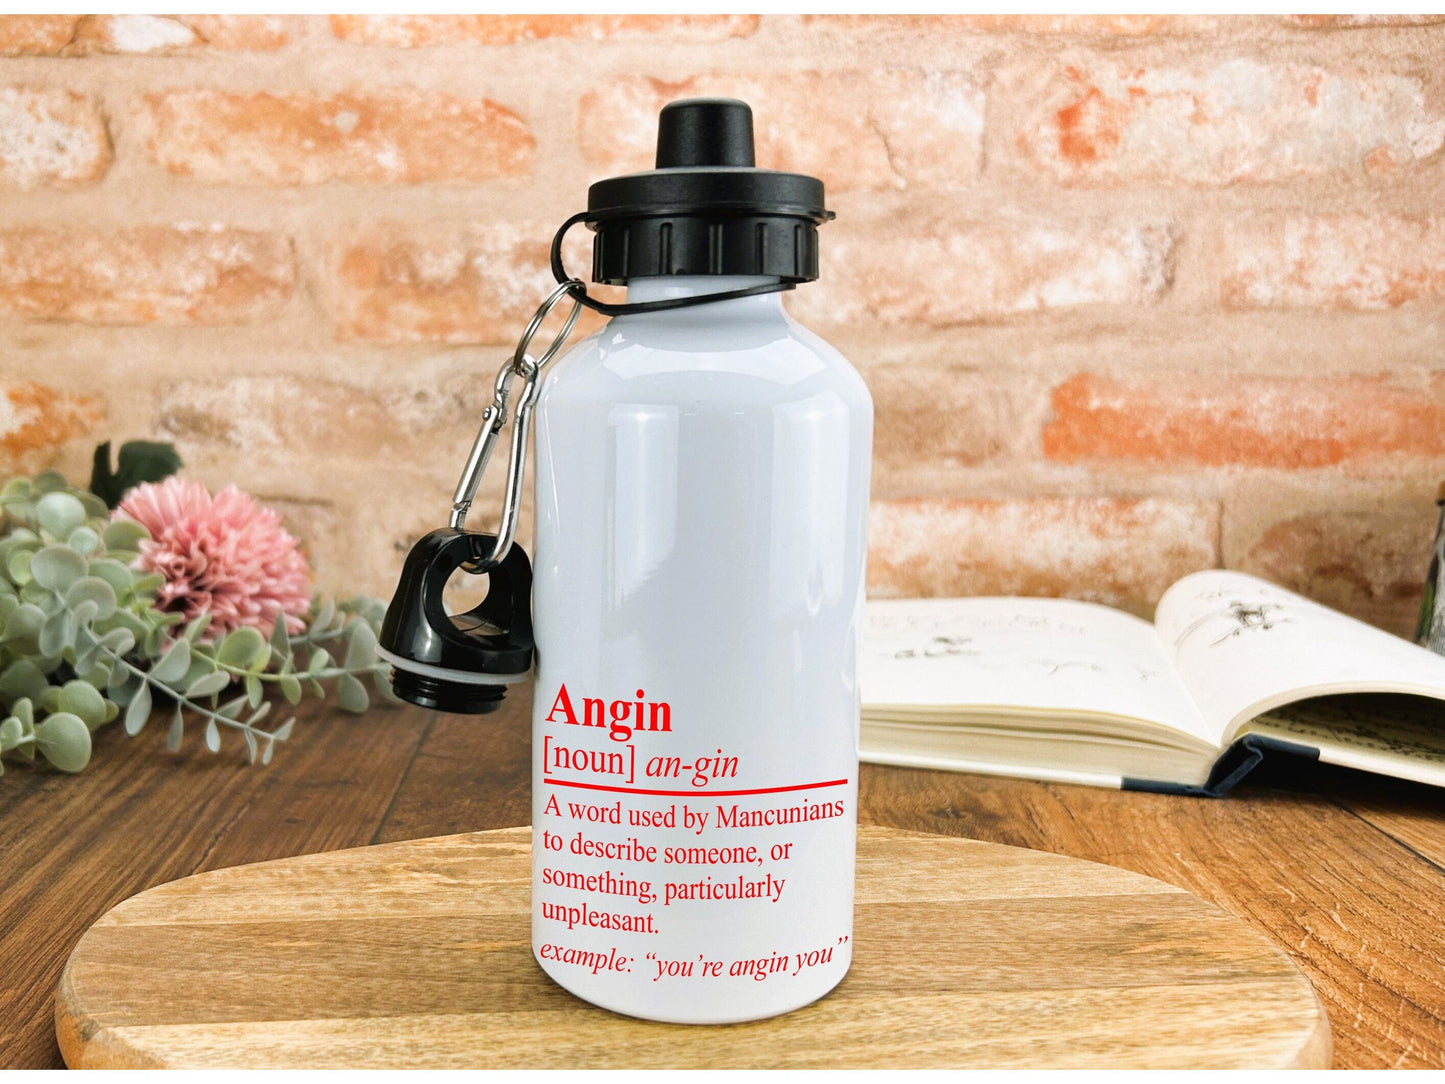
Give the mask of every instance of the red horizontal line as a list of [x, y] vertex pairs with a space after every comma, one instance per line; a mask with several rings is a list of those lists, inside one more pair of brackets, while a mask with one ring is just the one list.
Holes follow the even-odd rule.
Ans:
[[741, 790], [711, 791], [702, 789], [688, 790], [662, 790], [620, 787], [544, 778], [542, 782], [554, 785], [609, 792], [661, 796], [714, 796], [718, 797], [766, 794], [799, 791], [845, 785], [850, 781], [843, 779], [790, 786]]

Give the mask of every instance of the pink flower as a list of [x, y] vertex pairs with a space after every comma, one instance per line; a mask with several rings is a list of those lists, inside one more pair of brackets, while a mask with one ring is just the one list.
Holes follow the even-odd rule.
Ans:
[[136, 568], [161, 574], [166, 581], [157, 591], [158, 608], [185, 613], [187, 621], [203, 613], [212, 616], [204, 639], [211, 639], [249, 624], [269, 636], [277, 619], [284, 616], [289, 632], [301, 631], [310, 600], [310, 569], [296, 539], [283, 529], [279, 516], [231, 484], [213, 497], [200, 481], [173, 476], [161, 482], [141, 484], [128, 492], [112, 518], [131, 518], [149, 530], [152, 539], [141, 542]]

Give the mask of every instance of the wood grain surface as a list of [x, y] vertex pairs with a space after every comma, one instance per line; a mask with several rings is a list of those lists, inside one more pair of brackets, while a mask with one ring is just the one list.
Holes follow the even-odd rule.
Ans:
[[[0, 974], [0, 1067], [60, 1066], [52, 1007], [63, 964], [86, 929], [107, 910], [136, 892], [201, 870], [367, 844], [523, 824], [529, 819], [529, 701], [518, 689], [494, 717], [460, 718], [407, 709], [376, 710], [361, 717], [308, 709], [270, 767], [248, 767], [234, 742], [215, 757], [192, 745], [177, 756], [164, 752], [164, 727], [128, 739], [117, 726], [98, 731], [94, 761], [80, 777], [10, 765], [0, 780]], [[989, 840], [1105, 862], [1173, 883], [1220, 905], [1287, 951], [1315, 985], [1330, 1018], [1336, 1067], [1445, 1067], [1445, 792], [1314, 764], [1257, 777], [1225, 800], [1211, 801], [949, 773], [864, 766], [859, 812], [863, 822]]]
[[82, 938], [64, 971], [56, 1003], [57, 1036], [67, 1064], [79, 1068], [466, 1068], [1198, 1067], [1327, 1066], [1330, 1044], [1323, 1010], [1307, 981], [1284, 953], [1224, 911], [1162, 882], [1102, 865], [1003, 845], [865, 827], [860, 830], [854, 965], [837, 990], [809, 1007], [768, 1020], [724, 1027], [679, 1027], [635, 1020], [595, 1008], [562, 991], [535, 965], [530, 948], [530, 830], [510, 829], [388, 844], [203, 873], [148, 890], [107, 912]]

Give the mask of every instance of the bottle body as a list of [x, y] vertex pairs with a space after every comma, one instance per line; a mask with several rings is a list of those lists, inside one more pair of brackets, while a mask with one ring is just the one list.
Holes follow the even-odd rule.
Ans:
[[[837, 985], [851, 961], [857, 778], [857, 656], [862, 612], [872, 411], [865, 385], [840, 355], [785, 316], [777, 293], [619, 318], [555, 363], [537, 407], [537, 526], [534, 603], [538, 661], [533, 734], [533, 948], [542, 969], [572, 993], [617, 1012], [670, 1022], [721, 1023], [765, 1017], [807, 1004]], [[628, 299], [734, 289], [757, 280], [713, 277], [633, 282]]]

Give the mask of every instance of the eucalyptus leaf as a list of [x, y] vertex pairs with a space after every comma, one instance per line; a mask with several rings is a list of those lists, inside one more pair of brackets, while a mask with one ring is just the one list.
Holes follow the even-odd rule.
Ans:
[[348, 673], [342, 673], [338, 678], [336, 687], [339, 705], [346, 711], [359, 714], [365, 711], [369, 705], [369, 696], [364, 685], [355, 675]]
[[377, 641], [376, 635], [368, 625], [362, 622], [357, 622], [353, 624], [344, 664], [346, 669], [355, 671], [364, 670], [376, 665], [377, 659], [376, 653]]
[[86, 559], [68, 547], [58, 544], [50, 544], [34, 553], [29, 566], [30, 577], [39, 585], [59, 594], [64, 593], [76, 581], [87, 573], [88, 567]]
[[281, 675], [278, 683], [281, 693], [290, 704], [297, 704], [302, 698], [302, 688], [299, 679], [291, 675]]
[[188, 699], [195, 699], [201, 697], [214, 695], [222, 691], [230, 684], [232, 679], [230, 675], [224, 671], [217, 670], [206, 673], [192, 681], [186, 688], [184, 696]]
[[143, 728], [149, 717], [152, 705], [152, 700], [149, 683], [143, 683], [128, 704], [125, 713], [124, 728], [127, 734], [133, 736]]
[[82, 525], [71, 531], [66, 541], [69, 546], [87, 558], [97, 551], [100, 545], [100, 535], [88, 526]]
[[8, 554], [6, 561], [6, 574], [12, 583], [22, 586], [30, 582], [32, 578], [31, 567], [34, 555], [34, 550], [17, 548]]
[[131, 570], [119, 561], [109, 557], [93, 559], [89, 563], [89, 575], [101, 578], [110, 585], [118, 599], [126, 596], [134, 590], [135, 577]]
[[35, 504], [34, 515], [41, 528], [53, 538], [59, 540], [67, 539], [74, 530], [83, 525], [88, 517], [84, 506], [79, 499], [66, 492], [57, 491], [46, 494]]
[[72, 773], [81, 771], [89, 761], [92, 747], [90, 731], [83, 720], [73, 714], [61, 712], [49, 716], [37, 725], [35, 734], [36, 748], [53, 766], [62, 771]]
[[117, 595], [113, 586], [104, 578], [92, 575], [86, 575], [77, 580], [67, 589], [65, 597], [68, 605], [75, 608], [85, 602], [92, 602], [96, 608], [95, 619], [105, 620], [115, 613], [117, 606]]
[[213, 753], [219, 752], [220, 746], [220, 737], [219, 728], [214, 718], [207, 721], [205, 732], [205, 744], [209, 751]]
[[90, 730], [94, 730], [106, 721], [106, 703], [100, 692], [91, 685], [81, 680], [71, 680], [59, 689], [59, 707], [61, 711], [75, 715], [83, 721]]
[[115, 655], [127, 655], [135, 645], [135, 636], [128, 628], [121, 628], [113, 628], [101, 635], [100, 640], [105, 649]]
[[151, 669], [151, 677], [164, 684], [172, 685], [178, 682], [185, 676], [190, 665], [191, 649], [189, 641], [182, 638], [174, 641], [161, 658]]
[[38, 654], [47, 659], [59, 659], [65, 647], [72, 641], [75, 624], [72, 614], [67, 610], [62, 609], [48, 617], [41, 629], [37, 641]]
[[8, 664], [0, 674], [0, 701], [9, 702], [12, 713], [18, 700], [38, 701], [49, 685], [45, 675], [30, 659], [20, 659]]
[[202, 613], [190, 621], [186, 626], [182, 636], [189, 642], [194, 644], [197, 640], [206, 630], [211, 622], [211, 615], [207, 613]]
[[150, 535], [146, 528], [136, 521], [126, 518], [121, 518], [112, 521], [105, 526], [101, 533], [102, 542], [108, 552], [136, 552], [140, 541], [149, 539]]
[[269, 660], [270, 650], [265, 639], [257, 629], [249, 626], [244, 626], [227, 635], [218, 647], [216, 655], [217, 661], [225, 665], [246, 670], [259, 669]]
[[16, 747], [24, 738], [23, 729], [18, 718], [11, 716], [0, 722], [0, 751], [7, 751]]
[[181, 748], [184, 731], [184, 714], [181, 705], [177, 702], [167, 734], [166, 747], [170, 752], [176, 752]]
[[312, 653], [307, 670], [308, 675], [315, 675], [330, 667], [333, 661], [329, 652], [323, 648], [317, 648]]
[[254, 708], [262, 702], [263, 694], [263, 688], [260, 679], [252, 673], [245, 676], [245, 686], [248, 704]]

